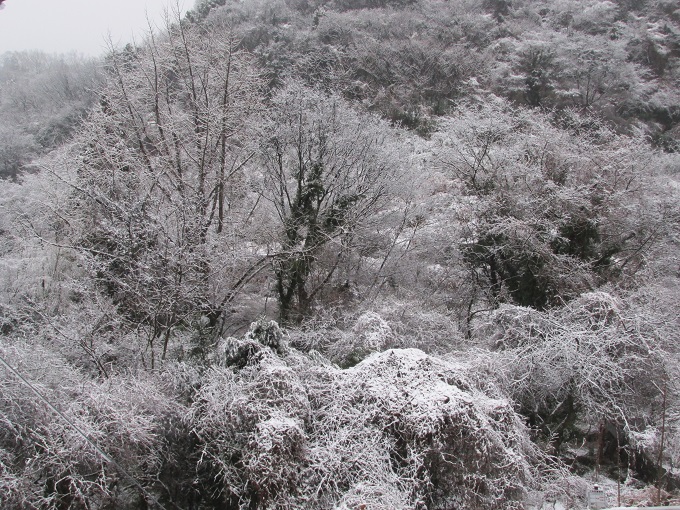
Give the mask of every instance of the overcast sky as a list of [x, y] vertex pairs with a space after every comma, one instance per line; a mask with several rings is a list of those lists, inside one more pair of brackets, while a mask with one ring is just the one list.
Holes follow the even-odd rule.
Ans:
[[[106, 34], [110, 33], [115, 44], [124, 44], [132, 40], [133, 35], [141, 39], [147, 26], [146, 19], [146, 11], [155, 23], [160, 22], [164, 8], [176, 6], [176, 0], [4, 0], [4, 9], [0, 11], [0, 54], [6, 51], [27, 50], [34, 49], [57, 53], [64, 53], [74, 51], [87, 55], [95, 56], [104, 53]], [[195, 0], [179, 0], [182, 13], [193, 6]]]

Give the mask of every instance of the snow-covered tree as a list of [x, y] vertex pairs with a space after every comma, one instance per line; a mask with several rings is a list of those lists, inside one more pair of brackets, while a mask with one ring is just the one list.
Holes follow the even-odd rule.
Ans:
[[226, 27], [214, 26], [205, 29], [177, 20], [160, 34], [150, 34], [147, 45], [113, 50], [107, 58], [107, 81], [100, 93], [100, 104], [90, 115], [76, 139], [52, 163], [55, 175], [69, 184], [73, 190], [69, 213], [80, 219], [72, 225], [72, 241], [84, 255], [101, 290], [110, 295], [128, 321], [146, 328], [151, 354], [160, 340], [164, 356], [173, 328], [207, 318], [213, 325], [239, 276], [235, 275], [248, 260], [248, 254], [235, 260], [234, 253], [242, 247], [234, 241], [245, 218], [237, 213], [246, 188], [241, 169], [253, 156], [250, 116], [258, 108], [260, 80], [250, 57], [240, 49]]
[[[365, 226], [389, 199], [395, 181], [401, 174], [401, 163], [397, 156], [396, 137], [387, 125], [370, 115], [357, 113], [341, 98], [294, 86], [288, 86], [273, 98], [263, 134], [261, 156], [264, 167], [264, 184], [261, 194], [273, 208], [277, 247], [274, 265], [279, 312], [282, 321], [295, 321], [307, 314], [314, 298], [332, 278], [342, 258], [351, 247], [355, 230]], [[323, 251], [332, 253], [330, 266], [322, 268], [318, 261]]]
[[[499, 101], [494, 104], [461, 109], [457, 121], [447, 124], [441, 135], [441, 164], [455, 176], [468, 197], [457, 214], [464, 223], [459, 249], [475, 281], [482, 285], [492, 306], [504, 301], [541, 309], [563, 303], [585, 291], [639, 269], [643, 255], [665, 231], [667, 210], [663, 204], [648, 203], [644, 196], [653, 186], [644, 174], [654, 158], [641, 159], [646, 150], [639, 142], [615, 135], [601, 124], [591, 133], [576, 134], [578, 126], [574, 125], [572, 133], [559, 130], [549, 124], [548, 119]], [[579, 117], [561, 119], [568, 125]]]

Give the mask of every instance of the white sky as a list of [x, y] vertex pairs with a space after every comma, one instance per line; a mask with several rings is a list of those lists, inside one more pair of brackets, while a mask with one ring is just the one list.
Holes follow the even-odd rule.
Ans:
[[[6, 51], [29, 50], [35, 49], [53, 53], [66, 53], [75, 51], [84, 55], [95, 56], [102, 54], [106, 47], [105, 41], [109, 31], [116, 46], [132, 41], [133, 35], [140, 41], [147, 27], [146, 12], [154, 23], [158, 23], [162, 20], [165, 7], [175, 8], [177, 0], [4, 0], [4, 9], [0, 11], [0, 54]], [[182, 14], [193, 5], [195, 0], [178, 0]]]

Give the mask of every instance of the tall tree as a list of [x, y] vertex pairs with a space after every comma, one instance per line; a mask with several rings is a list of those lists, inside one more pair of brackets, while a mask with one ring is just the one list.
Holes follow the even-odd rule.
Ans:
[[[369, 114], [357, 114], [343, 99], [300, 87], [288, 86], [273, 98], [261, 150], [265, 175], [262, 195], [276, 210], [278, 255], [273, 259], [280, 318], [285, 322], [298, 319], [306, 314], [314, 297], [332, 277], [344, 252], [351, 247], [353, 235], [359, 226], [366, 223], [388, 197], [391, 183], [398, 172], [399, 164], [390, 148], [390, 128]], [[320, 254], [329, 249], [334, 255], [327, 267], [317, 268]], [[313, 280], [314, 270], [320, 271]]]
[[110, 294], [131, 322], [147, 326], [149, 347], [162, 337], [163, 355], [173, 328], [216, 313], [224, 299], [215, 290], [215, 279], [220, 278], [225, 288], [229, 288], [229, 250], [238, 246], [225, 241], [235, 230], [227, 215], [240, 193], [236, 177], [255, 152], [249, 145], [249, 119], [259, 103], [259, 77], [248, 55], [241, 51], [226, 26], [191, 26], [182, 20], [174, 20], [161, 35], [151, 34], [146, 46], [113, 51], [107, 58], [107, 82], [101, 93], [100, 104], [87, 121], [71, 151], [75, 157], [76, 174], [72, 183], [83, 220], [78, 242], [103, 290]]

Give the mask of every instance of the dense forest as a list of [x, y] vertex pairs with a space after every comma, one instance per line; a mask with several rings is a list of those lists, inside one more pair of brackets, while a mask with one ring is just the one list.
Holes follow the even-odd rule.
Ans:
[[112, 48], [99, 59], [18, 51], [0, 55], [0, 505], [4, 509], [263, 509], [412, 510], [584, 508], [592, 484], [603, 485], [612, 506], [666, 504], [680, 497], [680, 0], [199, 0], [186, 15], [171, 12], [138, 43]]

